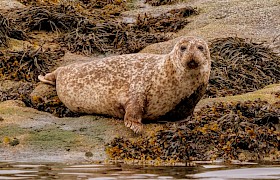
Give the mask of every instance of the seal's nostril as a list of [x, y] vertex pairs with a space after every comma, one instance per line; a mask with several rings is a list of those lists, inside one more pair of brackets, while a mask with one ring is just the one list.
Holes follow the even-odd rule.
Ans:
[[194, 69], [198, 67], [199, 64], [194, 60], [193, 59], [187, 63], [187, 65], [190, 69]]
[[204, 49], [204, 47], [200, 45], [197, 47], [200, 51], [203, 51]]
[[185, 46], [181, 46], [180, 50], [181, 48], [181, 52], [182, 52], [186, 51], [187, 47]]

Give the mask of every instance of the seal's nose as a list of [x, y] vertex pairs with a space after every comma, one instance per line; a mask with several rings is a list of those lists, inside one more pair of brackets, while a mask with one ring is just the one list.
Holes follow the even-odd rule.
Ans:
[[196, 42], [192, 42], [189, 44], [188, 59], [187, 57], [188, 61], [189, 62], [186, 62], [187, 67], [190, 69], [195, 69], [199, 67], [201, 63], [200, 58], [201, 60], [201, 53], [199, 52], [203, 51], [200, 49], [203, 48], [200, 44], [199, 46]]
[[198, 67], [199, 65], [200, 64], [196, 62], [195, 59], [192, 58], [187, 64], [187, 65], [190, 69], [194, 69]]

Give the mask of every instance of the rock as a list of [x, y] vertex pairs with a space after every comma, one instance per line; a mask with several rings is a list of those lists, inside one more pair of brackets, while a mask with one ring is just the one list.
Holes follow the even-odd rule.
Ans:
[[39, 103], [37, 102], [46, 101], [51, 98], [55, 96], [57, 96], [55, 86], [48, 85], [43, 83], [40, 83], [39, 85], [35, 87], [35, 88], [30, 95], [31, 103], [35, 106]]
[[0, 9], [5, 9], [3, 10], [7, 9], [8, 11], [8, 9], [17, 8], [21, 8], [25, 7], [25, 6], [16, 0], [1, 0], [0, 3]]

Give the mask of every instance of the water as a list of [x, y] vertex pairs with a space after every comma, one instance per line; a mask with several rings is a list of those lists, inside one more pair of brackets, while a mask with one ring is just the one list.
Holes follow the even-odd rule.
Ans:
[[145, 166], [119, 165], [89, 164], [72, 165], [53, 163], [42, 163], [14, 162], [8, 161], [6, 162], [0, 162], [0, 179], [49, 179], [76, 179], [80, 180], [87, 179], [91, 180], [132, 179], [203, 179], [207, 180], [218, 179], [267, 179], [280, 179], [280, 165], [232, 165], [228, 166], [222, 165], [201, 165], [193, 167], [186, 167], [182, 166], [176, 167], [159, 167]]

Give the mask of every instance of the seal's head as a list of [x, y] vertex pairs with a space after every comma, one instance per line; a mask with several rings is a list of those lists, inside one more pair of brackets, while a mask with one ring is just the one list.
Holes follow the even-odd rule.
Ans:
[[183, 37], [175, 46], [172, 51], [171, 54], [173, 60], [175, 65], [180, 69], [184, 71], [197, 70], [201, 70], [205, 69], [206, 70], [210, 69], [211, 62], [209, 49], [206, 42], [202, 39], [195, 37]]

